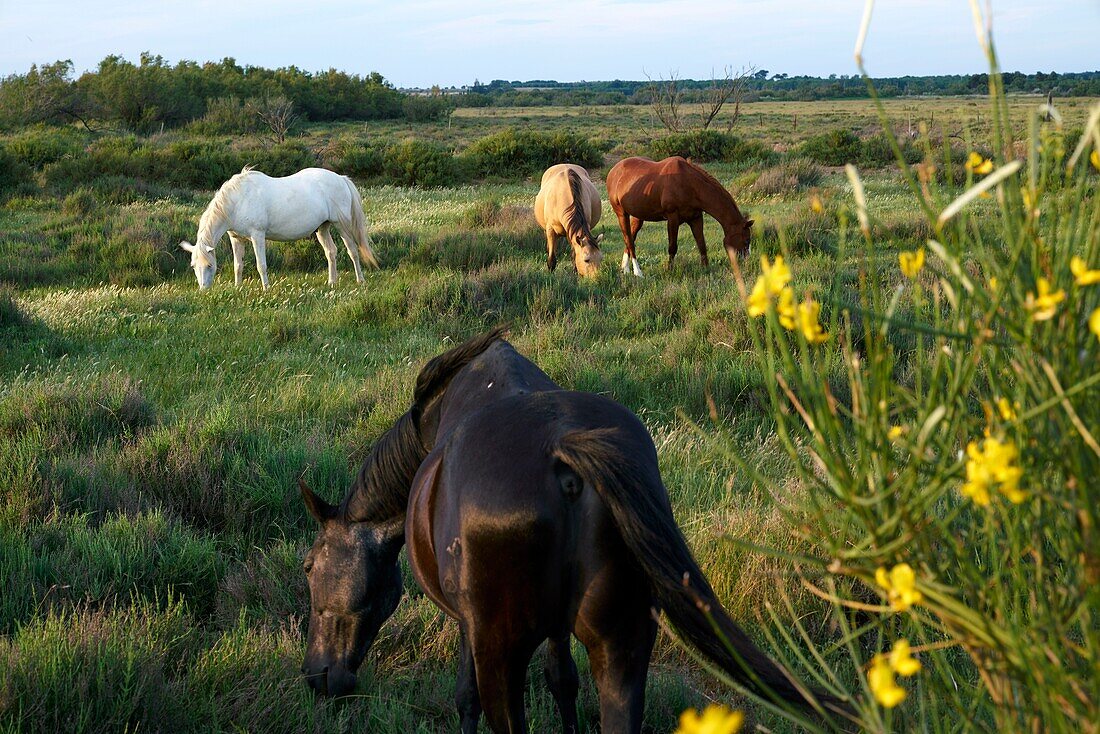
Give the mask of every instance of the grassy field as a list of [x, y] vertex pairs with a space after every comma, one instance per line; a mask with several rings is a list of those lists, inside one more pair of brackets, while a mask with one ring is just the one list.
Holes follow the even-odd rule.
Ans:
[[[788, 568], [723, 540], [727, 536], [794, 550], [775, 511], [713, 440], [708, 395], [722, 430], [747, 449], [762, 472], [783, 482], [789, 471], [772, 426], [764, 376], [755, 366], [744, 307], [721, 251], [718, 225], [706, 222], [714, 266], [704, 271], [684, 229], [675, 271], [665, 269], [665, 227], [649, 224], [639, 237], [640, 281], [617, 272], [622, 237], [605, 203], [605, 270], [596, 281], [579, 282], [568, 259], [547, 273], [543, 238], [529, 211], [538, 183], [529, 178], [446, 188], [360, 187], [383, 268], [356, 286], [345, 259], [337, 288], [325, 286], [323, 253], [314, 240], [270, 246], [271, 290], [262, 292], [250, 259], [244, 286], [233, 287], [225, 243], [214, 288], [200, 294], [177, 242], [192, 236], [210, 191], [170, 190], [115, 203], [85, 194], [23, 193], [0, 208], [0, 400], [0, 731], [204, 730], [235, 731], [453, 731], [453, 673], [457, 631], [406, 576], [406, 595], [368, 657], [354, 698], [316, 704], [298, 676], [309, 597], [299, 563], [315, 532], [293, 485], [300, 471], [329, 500], [340, 497], [372, 443], [407, 407], [417, 369], [440, 350], [503, 320], [512, 323], [512, 342], [564, 387], [609, 395], [638, 413], [653, 434], [677, 518], [717, 591], [737, 620], [758, 633], [764, 603], [791, 593], [809, 628], [830, 635], [817, 602], [784, 582]], [[842, 170], [817, 166], [812, 186], [768, 172], [766, 165], [716, 163], [709, 166], [757, 223], [753, 251], [774, 254], [787, 242], [798, 290], [841, 291], [854, 280], [854, 269], [834, 270], [835, 224], [829, 213], [851, 196]], [[442, 125], [350, 124], [306, 130], [305, 142], [316, 147], [339, 135], [433, 138], [457, 149], [508, 124], [571, 130], [610, 141], [608, 162], [654, 133], [642, 108], [542, 109], [464, 110]], [[866, 102], [748, 104], [735, 132], [786, 152], [811, 133], [840, 126], [873, 133], [876, 123]], [[713, 697], [737, 703], [664, 638], [654, 658], [647, 700], [647, 731], [670, 732], [681, 709]], [[879, 170], [864, 179], [886, 263], [927, 236], [896, 171]], [[980, 122], [968, 99], [889, 103], [893, 120], [923, 115], [949, 133]], [[557, 720], [540, 672], [532, 667], [528, 692], [532, 731], [554, 731]], [[582, 725], [594, 731], [598, 707], [580, 649]], [[1071, 128], [1086, 116], [1085, 101], [1068, 99], [1061, 110]], [[825, 201], [826, 215], [810, 211], [811, 193]], [[744, 268], [751, 283], [759, 267], [753, 257]], [[760, 724], [777, 726], [767, 713], [756, 711]]]

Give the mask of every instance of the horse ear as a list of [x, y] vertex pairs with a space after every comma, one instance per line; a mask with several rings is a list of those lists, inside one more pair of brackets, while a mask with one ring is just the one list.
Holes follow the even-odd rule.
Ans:
[[604, 233], [600, 233], [596, 238], [596, 243], [598, 244], [603, 241], [604, 237]]
[[190, 253], [194, 253], [196, 247], [190, 243], [186, 241], [182, 241], [178, 244], [180, 248]]
[[200, 245], [203, 252], [207, 254], [214, 254], [214, 248], [209, 245]]
[[301, 494], [308, 511], [319, 523], [323, 524], [336, 516], [337, 510], [334, 506], [330, 505], [312, 491], [312, 490], [301, 478], [298, 481]]
[[746, 226], [751, 228], [754, 223], [754, 220], [750, 219], [749, 219], [747, 220], [746, 221]]

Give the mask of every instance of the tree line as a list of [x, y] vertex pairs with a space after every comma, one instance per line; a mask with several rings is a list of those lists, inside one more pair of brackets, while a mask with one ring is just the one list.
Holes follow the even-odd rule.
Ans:
[[[161, 56], [145, 52], [135, 64], [118, 55], [107, 56], [95, 69], [76, 76], [71, 60], [33, 66], [26, 74], [14, 74], [0, 79], [0, 129], [14, 129], [30, 125], [79, 123], [89, 128], [117, 125], [129, 131], [145, 133], [207, 120], [206, 130], [244, 131], [252, 118], [262, 120], [269, 128], [272, 111], [282, 112], [283, 123], [298, 121], [372, 120], [404, 117], [415, 122], [443, 119], [459, 106], [583, 106], [654, 103], [654, 98], [667, 90], [667, 80], [560, 82], [549, 80], [475, 82], [466, 88], [433, 89], [427, 94], [404, 94], [377, 72], [362, 76], [335, 70], [309, 72], [292, 65], [275, 69], [240, 65], [232, 58], [202, 64], [185, 60], [172, 65]], [[846, 75], [825, 77], [795, 76], [755, 69], [743, 80], [742, 101], [777, 100], [802, 101], [866, 97], [868, 88], [862, 78]], [[887, 77], [874, 79], [879, 94], [886, 97], [926, 95], [961, 95], [986, 93], [989, 81], [987, 74]], [[1017, 93], [1052, 93], [1056, 96], [1100, 96], [1100, 71], [1073, 73], [1003, 73], [1005, 90]], [[716, 80], [674, 79], [681, 102], [703, 102], [713, 96]], [[227, 126], [226, 119], [239, 120]]]

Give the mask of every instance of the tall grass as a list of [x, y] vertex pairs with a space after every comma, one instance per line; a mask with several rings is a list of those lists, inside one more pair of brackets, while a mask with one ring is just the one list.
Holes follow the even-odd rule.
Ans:
[[[925, 140], [923, 173], [910, 173], [903, 149], [893, 150], [910, 184], [913, 210], [925, 218], [930, 235], [919, 249], [884, 258], [874, 233], [875, 208], [854, 168], [849, 168], [855, 201], [841, 213], [837, 265], [850, 258], [858, 262], [858, 281], [850, 293], [835, 287], [791, 294], [802, 306], [820, 304], [829, 338], [823, 344], [804, 321], [783, 324], [782, 297], [767, 298], [752, 336], [779, 437], [803, 490], [793, 494], [764, 473], [745, 451], [733, 455], [766, 491], [805, 550], [775, 550], [792, 565], [792, 579], [830, 604], [832, 633], [823, 637], [803, 624], [793, 607], [769, 606], [774, 641], [791, 667], [852, 704], [856, 724], [864, 731], [1095, 731], [1100, 715], [1100, 646], [1097, 523], [1100, 504], [1100, 371], [1100, 219], [1096, 174], [1085, 158], [1100, 147], [1100, 107], [1095, 107], [1077, 151], [1070, 152], [1057, 110], [1033, 109], [1026, 138], [1014, 136], [990, 38], [980, 33], [991, 64], [989, 107], [994, 132], [970, 147], [993, 152], [988, 162], [977, 152], [966, 170], [966, 191], [945, 188], [927, 171], [952, 157]], [[751, 289], [737, 278], [750, 306], [787, 283], [777, 269]], [[992, 197], [991, 227], [978, 227], [973, 208], [983, 195]]]

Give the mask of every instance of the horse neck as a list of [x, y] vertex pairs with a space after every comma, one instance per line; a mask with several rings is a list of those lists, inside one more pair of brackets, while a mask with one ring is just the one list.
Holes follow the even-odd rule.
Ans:
[[228, 219], [223, 211], [212, 203], [204, 213], [200, 219], [199, 227], [196, 239], [196, 245], [214, 248], [229, 229]]
[[419, 433], [416, 418], [410, 410], [396, 421], [393, 427], [380, 438], [361, 468], [352, 488], [342, 504], [341, 510], [344, 517], [355, 522], [366, 522], [382, 527], [400, 528], [399, 532], [403, 533], [403, 523], [413, 478], [427, 454]]
[[699, 189], [704, 211], [718, 221], [725, 232], [744, 222], [744, 218], [730, 193], [716, 181], [705, 175], [701, 175]]

